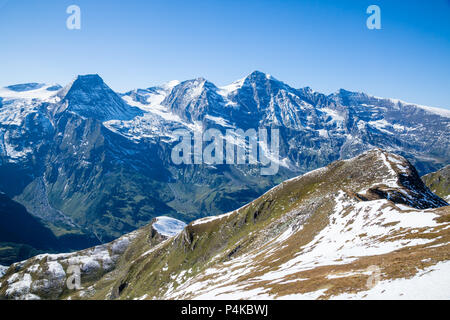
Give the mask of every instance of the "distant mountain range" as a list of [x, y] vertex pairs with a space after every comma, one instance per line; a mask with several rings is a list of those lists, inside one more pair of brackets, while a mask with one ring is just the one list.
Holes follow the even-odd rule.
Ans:
[[[449, 299], [449, 263], [450, 206], [425, 186], [415, 168], [403, 157], [377, 149], [348, 160], [337, 161], [325, 167], [283, 182], [243, 207], [223, 215], [196, 220], [185, 226], [180, 222], [166, 217], [156, 218], [148, 225], [107, 244], [77, 252], [55, 255], [43, 254], [11, 266], [0, 279], [0, 299], [262, 299], [347, 299], [351, 298], [388, 299]], [[80, 267], [80, 289], [67, 288], [66, 281], [71, 275], [69, 267]]]
[[[0, 89], [0, 189], [7, 200], [22, 205], [27, 214], [52, 233], [53, 240], [45, 245], [53, 251], [72, 250], [110, 241], [149, 223], [153, 218], [163, 215], [173, 217], [188, 223], [192, 220], [233, 210], [251, 201], [284, 180], [329, 164], [336, 160], [350, 158], [375, 147], [404, 156], [423, 174], [435, 171], [450, 163], [450, 111], [416, 105], [344, 90], [326, 96], [309, 88], [293, 88], [269, 75], [256, 71], [248, 76], [227, 86], [219, 87], [202, 78], [180, 82], [173, 81], [161, 86], [116, 93], [97, 75], [80, 76], [66, 86], [33, 83], [16, 85]], [[227, 128], [256, 129], [262, 127], [278, 128], [280, 132], [280, 170], [276, 176], [261, 176], [257, 165], [175, 165], [170, 157], [175, 141], [173, 131], [180, 128], [195, 132], [214, 127], [224, 132]], [[0, 239], [0, 249], [7, 248], [3, 261], [18, 261], [17, 246], [11, 247], [9, 239]], [[20, 245], [30, 246], [29, 251], [40, 250], [38, 245], [18, 239]], [[55, 239], [60, 245], [53, 245]]]

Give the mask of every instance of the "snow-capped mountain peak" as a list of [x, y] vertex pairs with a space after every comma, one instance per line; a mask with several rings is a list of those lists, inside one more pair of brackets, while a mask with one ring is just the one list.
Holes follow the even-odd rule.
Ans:
[[172, 80], [170, 81], [169, 81], [165, 83], [161, 86], [162, 88], [168, 91], [172, 90], [173, 88], [180, 84], [180, 81], [178, 80]]
[[220, 94], [226, 98], [232, 93], [240, 89], [243, 85], [246, 79], [247, 78], [243, 78], [233, 82], [230, 84], [220, 87], [219, 88], [219, 94]]
[[99, 75], [95, 74], [89, 75], [80, 75], [68, 86], [63, 89], [59, 92], [64, 106], [63, 110], [72, 112], [87, 118], [91, 118], [102, 121], [115, 120], [129, 120], [143, 113], [136, 108], [127, 105], [121, 97], [107, 86]]
[[256, 70], [252, 72], [245, 78], [248, 80], [258, 81], [265, 80], [277, 80], [271, 76], [271, 75], [261, 71], [257, 70]]

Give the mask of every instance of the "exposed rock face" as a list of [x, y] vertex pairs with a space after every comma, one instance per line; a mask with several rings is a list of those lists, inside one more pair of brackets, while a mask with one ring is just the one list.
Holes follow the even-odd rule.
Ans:
[[[252, 202], [239, 209], [220, 216], [203, 218], [192, 222], [178, 235], [154, 241], [157, 228], [148, 226], [107, 245], [68, 255], [37, 257], [12, 266], [0, 281], [0, 297], [5, 298], [135, 299], [250, 298], [302, 298], [317, 299], [362, 297], [411, 298], [448, 298], [448, 277], [444, 276], [450, 269], [449, 241], [450, 207], [423, 184], [413, 166], [404, 158], [375, 148], [353, 159], [334, 162], [328, 166], [283, 182]], [[51, 277], [46, 273], [48, 262], [57, 261], [64, 271], [69, 260], [81, 264], [83, 273], [81, 290], [34, 290], [34, 279], [46, 279], [52, 283], [60, 283], [61, 269], [54, 264], [55, 275]], [[128, 240], [125, 250], [113, 250], [124, 239]]]

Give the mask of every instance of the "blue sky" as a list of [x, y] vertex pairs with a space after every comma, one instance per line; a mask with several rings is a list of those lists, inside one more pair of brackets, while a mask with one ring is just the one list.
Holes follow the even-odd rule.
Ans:
[[[218, 85], [225, 85], [256, 70], [264, 71], [294, 87], [309, 86], [318, 91], [330, 93], [342, 88], [438, 107], [450, 108], [450, 0], [416, 1], [337, 0], [307, 1], [243, 0], [209, 1], [131, 0], [124, 1], [62, 0], [0, 0], [0, 86], [26, 82], [55, 82], [64, 85], [79, 74], [98, 73], [114, 90], [121, 91], [159, 84], [172, 79], [184, 80], [202, 76]], [[366, 7], [375, 3], [381, 7], [382, 30], [369, 30], [366, 26]], [[81, 9], [81, 30], [67, 30], [66, 25], [66, 7], [76, 3]]]

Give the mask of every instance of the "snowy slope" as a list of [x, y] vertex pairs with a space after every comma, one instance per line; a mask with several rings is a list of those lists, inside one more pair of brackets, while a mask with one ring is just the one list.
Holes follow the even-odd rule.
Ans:
[[331, 298], [340, 300], [349, 299], [368, 299], [372, 300], [381, 299], [393, 299], [400, 300], [405, 299], [409, 300], [413, 299], [422, 300], [426, 299], [449, 300], [450, 296], [448, 275], [450, 271], [450, 261], [445, 261], [424, 269], [411, 278], [405, 279], [404, 278], [392, 280], [387, 280], [381, 281], [368, 290], [360, 292], [356, 294], [342, 294]]
[[8, 267], [2, 266], [0, 264], [0, 278], [5, 274], [7, 269], [8, 269]]
[[[400, 174], [411, 174], [409, 164], [399, 157], [375, 151], [377, 159], [375, 163], [388, 174], [379, 187], [374, 175], [373, 184], [351, 190], [349, 186], [336, 192], [333, 198], [334, 207], [327, 218], [328, 223], [306, 242], [303, 237], [311, 232], [308, 225], [314, 214], [298, 225], [292, 222], [275, 236], [271, 236], [263, 245], [252, 248], [232, 259], [223, 261], [219, 255], [211, 259], [211, 266], [183, 282], [175, 289], [169, 289], [164, 297], [174, 299], [192, 298], [199, 299], [247, 299], [282, 298], [286, 299], [337, 298], [402, 298], [431, 298], [446, 299], [450, 298], [449, 284], [450, 278], [443, 275], [449, 266], [446, 258], [434, 266], [437, 257], [432, 255], [432, 250], [446, 253], [449, 243], [438, 239], [448, 236], [450, 226], [448, 220], [439, 221], [443, 214], [450, 215], [449, 207], [434, 209], [440, 200], [432, 195], [418, 195], [413, 188], [407, 189], [397, 180]], [[415, 252], [419, 260], [410, 263], [416, 265], [412, 271], [405, 261], [405, 273], [402, 277], [393, 273], [388, 261], [402, 255], [402, 252]], [[392, 201], [393, 197], [360, 201], [381, 186], [393, 194], [399, 192], [405, 198]], [[270, 191], [264, 196], [269, 199], [288, 183], [299, 183], [308, 176], [325, 176], [332, 173], [328, 170], [320, 170], [290, 181]], [[358, 284], [353, 288], [357, 293], [347, 293], [335, 296], [333, 286], [347, 286], [350, 279]], [[373, 288], [364, 285], [372, 275], [371, 267], [380, 270], [379, 278]], [[299, 209], [294, 209], [285, 216], [298, 214]], [[424, 200], [429, 204], [427, 209], [416, 209], [424, 206]], [[411, 201], [409, 205], [398, 203], [406, 200]], [[417, 284], [416, 291], [407, 289]], [[429, 290], [420, 292], [421, 287]], [[238, 241], [245, 244], [245, 238]], [[440, 283], [434, 287], [438, 278]], [[194, 221], [193, 226], [200, 224]]]
[[[403, 158], [375, 148], [353, 159], [335, 162], [328, 166], [289, 180], [273, 188], [259, 198], [237, 210], [221, 216], [193, 221], [179, 233], [182, 223], [166, 217], [156, 218], [152, 224], [110, 244], [71, 254], [39, 256], [19, 264], [8, 270], [0, 288], [0, 298], [48, 298], [43, 287], [35, 283], [30, 283], [30, 279], [46, 279], [55, 283], [64, 279], [63, 272], [69, 264], [80, 265], [87, 276], [102, 269], [101, 276], [83, 280], [83, 289], [70, 292], [53, 291], [51, 297], [74, 299], [279, 299], [425, 298], [450, 299], [450, 279], [447, 275], [449, 258], [450, 206], [425, 187], [413, 166]], [[119, 258], [123, 252], [127, 259]]]

